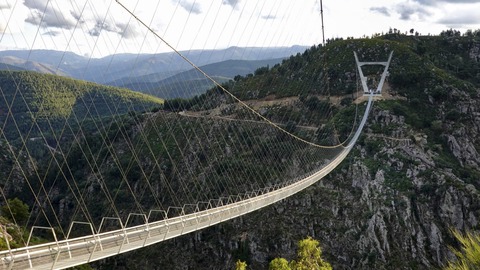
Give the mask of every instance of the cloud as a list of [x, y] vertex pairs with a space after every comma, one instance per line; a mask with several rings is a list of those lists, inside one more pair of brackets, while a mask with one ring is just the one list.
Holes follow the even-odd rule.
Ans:
[[62, 12], [54, 8], [50, 2], [45, 0], [24, 0], [24, 5], [30, 9], [30, 13], [25, 20], [25, 22], [44, 27], [54, 27], [58, 28], [71, 29], [75, 26], [75, 22], [69, 18], [65, 17]]
[[26, 7], [39, 10], [44, 10], [46, 5], [48, 4], [48, 1], [42, 0], [37, 1], [35, 0], [24, 0], [24, 3], [23, 3]]
[[[136, 28], [132, 25], [118, 21], [116, 22], [106, 21], [97, 18], [104, 18], [101, 13], [88, 17], [84, 17], [84, 14], [74, 10], [62, 10], [57, 6], [53, 4], [54, 2], [50, 0], [24, 0], [23, 4], [30, 9], [29, 14], [25, 20], [28, 23], [46, 28], [61, 29], [73, 29], [77, 24], [88, 25], [88, 34], [92, 36], [99, 36], [103, 30], [104, 31], [117, 34], [127, 39], [135, 37], [139, 34]], [[49, 29], [43, 35], [58, 36], [61, 32]]]
[[106, 22], [98, 21], [97, 21], [92, 29], [91, 29], [87, 32], [92, 36], [99, 36], [103, 30], [104, 31], [105, 31], [118, 34], [124, 38], [128, 39], [133, 38], [139, 35], [139, 33], [133, 25], [124, 23], [118, 23], [114, 24]]
[[452, 28], [463, 27], [467, 25], [471, 25], [480, 24], [480, 18], [478, 15], [477, 11], [473, 11], [469, 12], [463, 12], [460, 14], [458, 13], [446, 16], [439, 20], [438, 23], [446, 25]]
[[272, 15], [264, 15], [260, 17], [263, 19], [268, 20], [272, 20], [276, 19], [276, 16]]
[[[406, 21], [414, 19], [427, 20], [435, 14], [439, 13], [439, 10], [446, 4], [454, 5], [460, 7], [466, 4], [471, 4], [480, 3], [480, 0], [413, 0], [409, 1], [405, 0], [398, 4], [392, 6], [388, 8], [386, 7], [371, 7], [370, 11], [379, 13], [389, 17], [393, 13], [399, 14], [401, 20]], [[445, 12], [443, 12], [444, 19], [440, 20], [439, 23], [446, 24], [461, 22], [463, 15], [459, 16], [458, 14], [463, 14], [459, 12], [455, 14], [453, 19], [449, 19], [450, 16], [445, 14]], [[471, 18], [469, 17], [467, 22], [475, 21], [475, 16], [471, 16]], [[465, 23], [460, 23], [457, 25], [462, 25]], [[476, 17], [479, 17], [477, 13]]]
[[370, 10], [371, 11], [382, 14], [389, 17], [390, 15], [390, 14], [387, 8], [385, 7], [371, 7]]
[[10, 9], [11, 7], [9, 3], [7, 2], [5, 3], [0, 3], [0, 10], [6, 9]]
[[435, 6], [436, 6], [443, 3], [460, 4], [467, 4], [480, 3], [480, 0], [414, 0], [414, 2], [416, 2], [422, 5]]
[[112, 32], [113, 31], [113, 27], [112, 29], [109, 24], [101, 21], [97, 21], [92, 29], [90, 29], [88, 33], [92, 36], [99, 36], [102, 30], [108, 31]]
[[58, 36], [60, 33], [60, 31], [51, 30], [51, 31], [44, 32], [43, 35], [56, 36]]
[[139, 36], [139, 33], [135, 27], [131, 24], [117, 23], [116, 25], [119, 31], [116, 32], [126, 39], [137, 37], [135, 36]]
[[225, 5], [228, 5], [232, 7], [233, 8], [237, 8], [237, 4], [240, 3], [240, 0], [223, 0], [223, 2], [221, 2]]
[[70, 15], [79, 23], [81, 24], [85, 23], [85, 20], [82, 19], [81, 14], [79, 14], [74, 11], [70, 11]]
[[431, 15], [432, 14], [423, 7], [418, 5], [402, 4], [400, 4], [395, 7], [396, 12], [400, 14], [400, 19], [403, 20], [409, 20], [414, 16], [416, 16], [420, 18]]
[[[464, 4], [475, 4], [480, 3], [480, 0], [415, 0], [411, 1], [405, 1], [393, 7], [396, 12], [400, 14], [400, 20], [409, 20], [416, 16], [417, 18], [424, 19], [427, 17], [431, 17], [433, 14], [438, 13], [445, 4], [456, 5], [461, 8], [466, 6]], [[478, 16], [478, 12], [474, 12], [472, 8], [470, 8], [465, 11], [459, 12], [459, 11], [447, 13], [443, 12], [443, 18], [436, 22], [451, 27], [460, 27], [471, 24], [480, 24], [480, 17]]]
[[193, 2], [186, 0], [180, 0], [178, 3], [180, 6], [190, 13], [196, 14], [200, 14], [201, 12], [200, 6], [194, 1]]

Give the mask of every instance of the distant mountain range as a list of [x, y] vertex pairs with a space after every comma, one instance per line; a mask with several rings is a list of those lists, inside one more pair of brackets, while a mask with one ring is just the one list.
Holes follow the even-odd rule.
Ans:
[[[127, 78], [123, 78], [117, 81], [108, 84], [128, 88], [132, 90], [149, 94], [167, 99], [176, 98], [186, 98], [201, 94], [213, 86], [213, 83], [199, 71], [193, 68], [160, 80], [158, 73], [139, 77]], [[253, 72], [260, 67], [267, 66], [272, 66], [281, 62], [284, 58], [275, 58], [277, 59], [257, 60], [228, 60], [202, 66], [201, 70], [207, 74], [218, 83], [222, 83], [231, 79], [238, 75], [245, 75]]]
[[[59, 75], [103, 84], [129, 88], [136, 91], [151, 94], [163, 98], [191, 97], [203, 92], [214, 85], [176, 53], [140, 54], [116, 54], [101, 58], [90, 58], [78, 55], [74, 53], [49, 50], [10, 50], [8, 51], [0, 51], [0, 69], [17, 70], [28, 70], [43, 73]], [[294, 46], [290, 47], [261, 48], [253, 47], [234, 47], [218, 50], [194, 50], [180, 53], [211, 76], [220, 82], [231, 79], [237, 75], [246, 75], [254, 72], [257, 68], [268, 65], [272, 66], [290, 56], [305, 51], [306, 46]]]

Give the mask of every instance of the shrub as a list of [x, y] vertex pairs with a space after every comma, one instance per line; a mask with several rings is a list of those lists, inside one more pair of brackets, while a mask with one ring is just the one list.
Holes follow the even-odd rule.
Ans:
[[15, 199], [9, 199], [7, 200], [7, 204], [2, 206], [0, 210], [3, 216], [13, 222], [20, 224], [22, 224], [26, 222], [29, 216], [29, 209], [28, 205], [24, 203], [19, 199], [17, 198], [13, 198]]
[[457, 249], [450, 247], [456, 258], [456, 261], [449, 261], [447, 267], [445, 267], [445, 270], [459, 270], [476, 269], [480, 269], [480, 234], [466, 233], [465, 235], [460, 232], [456, 230], [452, 230], [453, 235], [457, 239], [460, 244], [460, 249]]

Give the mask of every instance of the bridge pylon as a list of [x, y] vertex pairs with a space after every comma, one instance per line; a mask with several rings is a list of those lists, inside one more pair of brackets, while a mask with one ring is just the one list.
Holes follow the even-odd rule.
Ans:
[[[388, 69], [393, 55], [393, 51], [391, 51], [388, 60], [385, 62], [360, 62], [356, 53], [355, 51], [354, 54], [359, 74], [364, 92], [364, 96], [381, 96], [382, 88], [383, 90], [383, 85], [388, 74]], [[367, 79], [368, 79], [363, 73], [362, 67], [367, 65], [380, 65], [384, 66], [384, 68], [380, 81], [377, 86], [376, 89], [372, 88], [369, 88], [367, 84]]]

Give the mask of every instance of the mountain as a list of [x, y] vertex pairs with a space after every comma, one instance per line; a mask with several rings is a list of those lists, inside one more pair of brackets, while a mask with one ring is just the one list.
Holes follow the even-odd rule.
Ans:
[[[151, 54], [117, 54], [99, 58], [90, 58], [77, 55], [71, 52], [65, 52], [49, 50], [8, 50], [0, 52], [0, 62], [17, 66], [29, 70], [45, 73], [58, 74], [78, 79], [104, 84], [120, 80], [128, 81], [132, 78], [152, 74], [159, 74], [160, 78], [166, 78], [180, 72], [188, 71], [192, 67], [174, 52]], [[216, 50], [197, 50], [179, 52], [198, 66], [229, 60], [260, 60], [284, 58], [303, 51], [306, 46], [294, 46], [290, 47], [259, 48], [251, 47], [233, 47]], [[34, 67], [43, 66], [44, 70]]]
[[17, 57], [11, 56], [4, 56], [0, 58], [0, 63], [2, 64], [3, 70], [9, 70], [13, 71], [18, 70], [28, 70], [47, 74], [64, 75], [66, 74], [49, 64], [47, 64], [31, 61], [27, 61], [23, 59]]
[[[162, 75], [158, 73], [134, 78], [123, 79], [108, 84], [112, 85], [116, 85], [130, 89], [139, 92], [145, 93], [166, 99], [179, 98], [190, 98], [204, 93], [215, 85], [213, 82], [205, 77], [205, 75], [196, 69], [191, 69], [187, 71], [181, 72], [172, 76], [162, 79]], [[236, 75], [244, 76], [255, 72], [258, 68], [272, 66], [281, 62], [283, 58], [278, 59], [256, 60], [229, 60], [210, 64], [199, 67], [199, 68], [217, 82], [221, 84], [229, 80], [233, 80]]]
[[12, 57], [26, 61], [38, 62], [44, 64], [57, 68], [62, 69], [62, 66], [84, 66], [88, 62], [88, 58], [83, 57], [71, 52], [58, 51], [52, 50], [6, 50], [4, 51], [0, 51], [0, 57]]
[[0, 63], [0, 70], [4, 70], [17, 71], [24, 70], [24, 69], [17, 66], [4, 63]]

